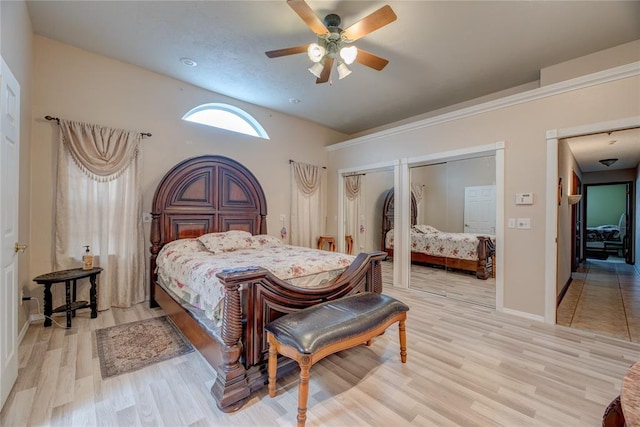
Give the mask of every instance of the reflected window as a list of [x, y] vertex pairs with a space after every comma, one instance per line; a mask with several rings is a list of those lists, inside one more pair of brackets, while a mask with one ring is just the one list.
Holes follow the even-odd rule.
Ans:
[[219, 103], [204, 104], [194, 108], [185, 114], [182, 118], [184, 120], [230, 131], [265, 139], [269, 139], [268, 135], [264, 129], [257, 120], [243, 110], [231, 105]]

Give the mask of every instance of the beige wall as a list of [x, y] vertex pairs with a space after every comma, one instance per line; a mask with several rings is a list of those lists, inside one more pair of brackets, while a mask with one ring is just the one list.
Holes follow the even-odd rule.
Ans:
[[411, 182], [423, 186], [423, 197], [418, 206], [418, 224], [427, 224], [443, 231], [458, 233], [464, 232], [464, 201], [465, 187], [487, 185], [495, 185], [495, 156], [485, 156], [476, 158], [456, 160], [430, 165], [411, 168]]
[[557, 262], [556, 285], [556, 295], [558, 295], [571, 276], [571, 261], [572, 239], [571, 232], [572, 228], [571, 219], [571, 207], [568, 202], [568, 196], [572, 187], [573, 175], [574, 171], [582, 181], [582, 174], [572, 153], [569, 148], [567, 141], [561, 140], [558, 145], [558, 176], [562, 178], [562, 196], [560, 205], [558, 207], [558, 245]]
[[[20, 129], [19, 197], [19, 239], [20, 243], [29, 245], [27, 252], [19, 257], [18, 281], [20, 288], [29, 288], [33, 277], [29, 270], [29, 255], [39, 243], [31, 240], [30, 233], [30, 153], [31, 149], [32, 69], [32, 32], [31, 23], [24, 1], [1, 1], [0, 6], [0, 46], [1, 55], [11, 70], [20, 85], [21, 96]], [[18, 308], [18, 332], [22, 330], [28, 318], [27, 309], [35, 303], [26, 303]]]
[[588, 74], [598, 72], [610, 68], [623, 65], [640, 60], [640, 40], [636, 40], [628, 43], [604, 50], [555, 65], [541, 69], [540, 74], [540, 85], [545, 86]]
[[[205, 154], [218, 154], [236, 159], [252, 171], [263, 186], [268, 204], [268, 232], [277, 236], [281, 227], [279, 215], [284, 213], [289, 220], [289, 159], [325, 166], [328, 156], [323, 146], [342, 140], [345, 136], [316, 124], [222, 96], [134, 66], [85, 51], [39, 36], [35, 36], [33, 121], [32, 126], [32, 238], [37, 243], [31, 252], [30, 277], [50, 271], [52, 267], [53, 244], [54, 196], [56, 152], [58, 146], [56, 124], [42, 119], [47, 115], [113, 127], [151, 132], [154, 136], [142, 140], [143, 169], [143, 210], [149, 213], [156, 185], [168, 169], [183, 159]], [[194, 106], [210, 102], [227, 102], [244, 109], [261, 123], [271, 138], [266, 140], [236, 134], [182, 121], [181, 117]], [[149, 225], [145, 224], [145, 242], [148, 242]]]
[[[545, 233], [547, 227], [555, 227], [555, 224], [545, 224], [546, 209], [555, 209], [555, 206], [546, 206], [546, 130], [560, 129], [632, 117], [640, 115], [640, 76], [629, 77], [542, 97], [476, 114], [464, 115], [449, 120], [433, 121], [422, 127], [413, 127], [393, 133], [386, 133], [363, 139], [360, 144], [341, 143], [340, 149], [330, 148], [330, 165], [332, 169], [351, 168], [363, 165], [490, 144], [500, 141], [505, 141], [505, 218], [531, 217], [532, 230], [504, 229], [504, 308], [537, 316], [545, 316], [545, 268], [554, 268], [545, 264]], [[534, 206], [515, 205], [515, 192], [534, 192]], [[336, 208], [330, 205], [329, 214]]]
[[588, 172], [583, 174], [583, 184], [612, 183], [620, 182], [635, 181], [636, 177], [636, 173], [634, 169], [617, 169], [619, 170], [596, 172]]

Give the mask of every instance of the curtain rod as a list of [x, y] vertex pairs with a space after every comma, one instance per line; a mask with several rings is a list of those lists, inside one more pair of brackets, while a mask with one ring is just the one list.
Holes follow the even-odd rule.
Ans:
[[344, 177], [355, 176], [364, 176], [367, 174], [365, 173], [347, 173], [349, 174], [345, 174]]
[[[290, 164], [295, 162], [295, 161], [290, 159], [289, 162]], [[326, 166], [322, 166], [323, 169], [327, 169], [327, 168]]]
[[[44, 118], [49, 121], [56, 121], [59, 126], [60, 124], [60, 119], [57, 117], [55, 117], [47, 115]], [[145, 132], [140, 132], [141, 136], [145, 137], [151, 137], [152, 135], [151, 133]]]

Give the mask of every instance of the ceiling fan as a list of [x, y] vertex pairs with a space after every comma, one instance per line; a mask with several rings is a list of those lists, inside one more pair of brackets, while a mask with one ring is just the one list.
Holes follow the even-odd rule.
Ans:
[[269, 58], [273, 58], [307, 52], [309, 57], [314, 63], [308, 70], [317, 77], [316, 83], [326, 83], [329, 79], [334, 61], [337, 62], [337, 69], [340, 80], [351, 73], [347, 65], [356, 62], [379, 71], [385, 67], [389, 61], [364, 50], [349, 45], [364, 36], [396, 20], [397, 17], [389, 5], [384, 6], [345, 29], [340, 28], [341, 18], [335, 14], [328, 14], [324, 19], [324, 23], [318, 18], [308, 4], [303, 0], [287, 0], [287, 4], [294, 10], [318, 37], [317, 43], [313, 43], [265, 52]]

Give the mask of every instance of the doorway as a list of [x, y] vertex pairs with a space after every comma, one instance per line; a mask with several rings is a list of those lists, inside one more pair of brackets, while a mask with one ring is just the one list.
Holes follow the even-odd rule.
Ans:
[[[634, 266], [636, 241], [635, 237], [636, 209], [635, 183], [639, 180], [638, 169], [640, 161], [640, 127], [634, 126], [623, 129], [600, 132], [587, 132], [558, 140], [558, 177], [570, 177], [566, 199], [560, 199], [557, 211], [557, 263], [556, 276], [557, 302], [556, 323], [640, 343], [640, 328], [634, 328], [637, 321], [635, 313], [640, 312], [632, 296], [640, 291], [640, 276]], [[565, 250], [571, 250], [570, 256], [566, 256]]]

